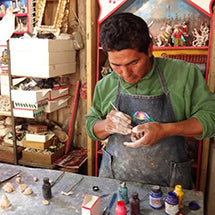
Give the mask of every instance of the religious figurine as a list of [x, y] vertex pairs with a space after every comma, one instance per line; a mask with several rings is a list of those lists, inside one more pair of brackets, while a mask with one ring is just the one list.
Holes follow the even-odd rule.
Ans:
[[180, 27], [180, 26], [177, 25], [174, 29], [172, 36], [172, 41], [175, 47], [176, 46], [183, 46], [185, 42], [185, 41], [182, 30]]

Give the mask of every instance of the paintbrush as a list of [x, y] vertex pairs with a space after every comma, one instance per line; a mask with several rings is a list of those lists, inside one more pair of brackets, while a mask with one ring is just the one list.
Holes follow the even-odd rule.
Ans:
[[114, 109], [114, 110], [118, 111], [118, 110], [114, 104], [110, 101], [110, 103]]

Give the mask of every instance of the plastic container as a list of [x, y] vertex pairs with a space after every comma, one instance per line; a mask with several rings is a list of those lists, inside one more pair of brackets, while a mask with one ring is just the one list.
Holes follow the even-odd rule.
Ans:
[[125, 202], [123, 201], [118, 201], [115, 209], [115, 215], [127, 215], [127, 210], [125, 204]]
[[169, 215], [176, 215], [179, 211], [178, 202], [178, 198], [176, 194], [177, 193], [175, 193], [172, 191], [170, 191], [167, 196], [165, 200], [165, 213]]
[[182, 209], [184, 205], [184, 200], [183, 202], [184, 195], [184, 191], [183, 193], [182, 186], [180, 185], [176, 185], [175, 188], [176, 189], [172, 192], [176, 193], [177, 196], [179, 201], [179, 209]]
[[160, 186], [156, 185], [154, 186], [153, 186], [150, 192], [149, 201], [149, 205], [154, 209], [161, 209], [163, 207], [162, 192]]
[[140, 201], [138, 197], [138, 193], [137, 192], [133, 192], [129, 202], [130, 210], [130, 215], [139, 215], [140, 213]]

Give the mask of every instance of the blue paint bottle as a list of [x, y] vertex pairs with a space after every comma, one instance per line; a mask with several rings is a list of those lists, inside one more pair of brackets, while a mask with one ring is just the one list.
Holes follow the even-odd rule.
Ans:
[[161, 209], [163, 206], [162, 196], [162, 192], [160, 186], [156, 185], [155, 185], [153, 186], [152, 187], [152, 188], [150, 192], [149, 201], [150, 206], [154, 209]]
[[179, 211], [179, 207], [178, 203], [179, 203], [177, 195], [172, 191], [170, 191], [167, 196], [165, 200], [165, 213], [169, 215], [176, 215]]

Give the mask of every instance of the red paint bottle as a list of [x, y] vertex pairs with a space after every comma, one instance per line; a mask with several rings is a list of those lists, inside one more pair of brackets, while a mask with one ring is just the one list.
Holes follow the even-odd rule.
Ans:
[[125, 204], [125, 202], [123, 201], [119, 201], [118, 200], [117, 205], [115, 209], [115, 215], [127, 215], [127, 210]]

